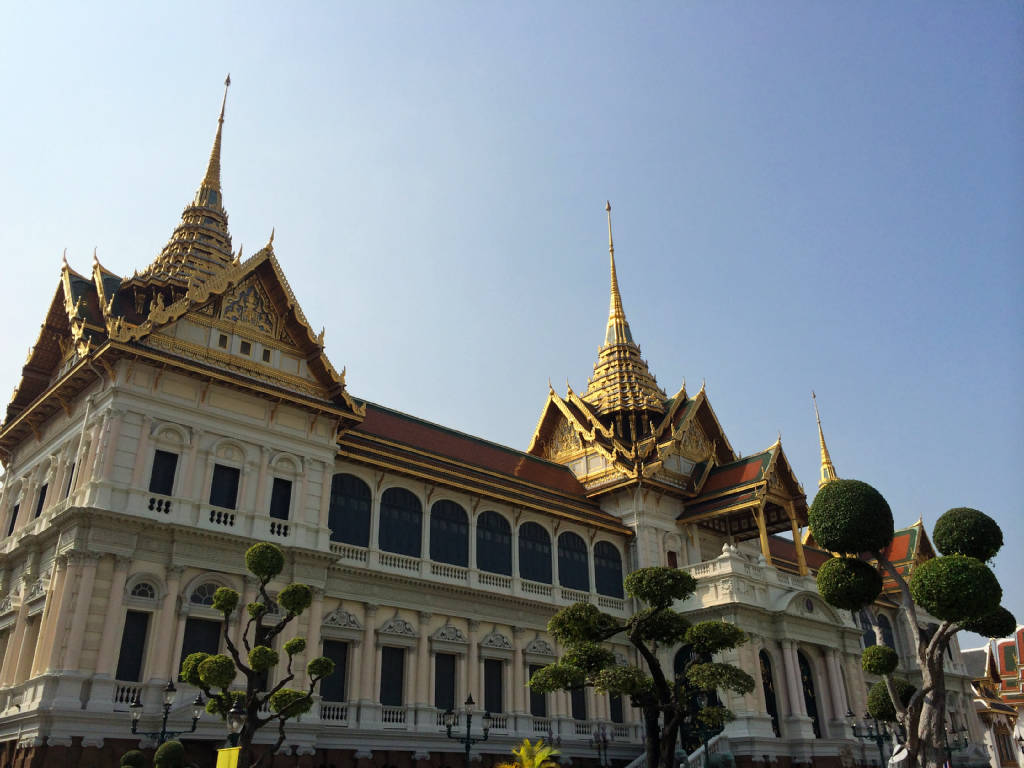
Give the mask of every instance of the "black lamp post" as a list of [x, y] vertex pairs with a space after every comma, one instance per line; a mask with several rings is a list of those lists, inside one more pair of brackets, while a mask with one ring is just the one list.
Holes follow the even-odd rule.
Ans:
[[172, 681], [168, 681], [163, 693], [162, 716], [161, 728], [159, 732], [138, 732], [138, 725], [143, 713], [143, 707], [138, 693], [129, 708], [131, 717], [131, 734], [136, 735], [142, 735], [157, 741], [158, 746], [169, 740], [181, 735], [194, 732], [204, 707], [204, 702], [201, 694], [198, 694], [192, 704], [192, 724], [191, 729], [184, 731], [167, 731], [167, 724], [170, 712], [175, 700], [176, 689]]
[[609, 768], [612, 764], [608, 756], [608, 748], [612, 739], [609, 734], [605, 726], [602, 724], [595, 727], [592, 735], [594, 746], [598, 753], [599, 761], [599, 765], [603, 768]]
[[227, 714], [227, 723], [229, 731], [229, 742], [231, 747], [237, 747], [240, 733], [245, 723], [246, 717], [246, 710], [241, 706], [241, 702], [236, 698], [233, 703]]
[[867, 711], [864, 716], [864, 725], [857, 724], [852, 711], [848, 710], [847, 714], [854, 736], [867, 741], [875, 741], [878, 748], [880, 759], [880, 764], [883, 768], [886, 764], [883, 743], [891, 739], [891, 735], [885, 723], [881, 723]]
[[952, 767], [952, 756], [953, 752], [963, 749], [967, 746], [967, 740], [966, 736], [958, 735], [963, 732], [959, 730], [953, 730], [953, 741], [950, 741], [950, 732], [948, 728], [944, 728], [944, 746], [946, 753], [948, 766]]
[[452, 734], [452, 729], [458, 719], [453, 709], [448, 709], [443, 716], [443, 720], [448, 738], [457, 740], [464, 745], [465, 755], [465, 767], [469, 768], [470, 762], [470, 753], [472, 745], [487, 740], [492, 723], [492, 718], [489, 712], [485, 711], [482, 719], [483, 729], [481, 738], [472, 738], [471, 733], [472, 713], [475, 703], [470, 693], [464, 704], [464, 712], [466, 719], [466, 728], [464, 736], [457, 736]]

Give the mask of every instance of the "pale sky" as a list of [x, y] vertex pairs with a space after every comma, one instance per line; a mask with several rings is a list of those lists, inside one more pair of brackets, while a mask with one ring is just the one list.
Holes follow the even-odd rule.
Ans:
[[104, 266], [123, 275], [148, 264], [163, 246], [203, 176], [226, 72], [232, 75], [223, 145], [223, 187], [235, 247], [254, 254], [276, 226], [275, 251], [311, 323], [327, 328], [328, 353], [355, 395], [523, 450], [530, 440], [551, 382], [584, 390], [607, 319], [608, 277], [604, 201], [612, 201], [618, 272], [627, 318], [659, 382], [672, 395], [685, 377], [691, 393], [702, 383], [735, 449], [747, 454], [768, 447], [778, 435], [810, 498], [818, 485], [818, 444], [810, 393], [815, 388], [838, 474], [871, 482], [888, 498], [899, 524], [932, 523], [949, 506], [975, 506], [1001, 521], [1008, 544], [995, 562], [1011, 611], [1024, 620], [1024, 538], [1021, 509], [1024, 236], [1024, 6], [1020, 2], [328, 3], [1, 4], [0, 79], [6, 107], [0, 125], [0, 256], [8, 278], [0, 382], [13, 389], [58, 281], [61, 252], [81, 273], [89, 270], [94, 246]]

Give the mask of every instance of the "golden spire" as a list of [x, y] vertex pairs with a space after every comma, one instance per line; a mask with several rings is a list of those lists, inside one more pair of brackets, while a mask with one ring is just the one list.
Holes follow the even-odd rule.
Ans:
[[605, 345], [629, 343], [633, 343], [628, 323], [625, 316], [618, 284], [615, 263], [613, 238], [612, 233], [610, 201], [606, 201], [606, 209], [608, 228], [610, 263], [610, 304], [608, 324], [605, 341]]
[[818, 426], [821, 457], [821, 476], [818, 487], [820, 488], [829, 482], [836, 480], [838, 478], [827, 447], [824, 437], [814, 391], [812, 389], [812, 397]]
[[[196, 199], [196, 205], [202, 205], [206, 201], [202, 199], [204, 189], [220, 192], [220, 164], [222, 129], [224, 120], [227, 94], [231, 82], [229, 73], [224, 82], [225, 88], [214, 141], [210, 156], [206, 173]], [[219, 199], [209, 201], [219, 206]]]

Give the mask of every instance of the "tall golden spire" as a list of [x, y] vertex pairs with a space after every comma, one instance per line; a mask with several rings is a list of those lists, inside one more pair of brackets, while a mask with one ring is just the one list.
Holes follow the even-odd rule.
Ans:
[[175, 229], [170, 239], [152, 264], [139, 274], [139, 280], [148, 283], [153, 282], [186, 286], [194, 282], [202, 282], [233, 261], [227, 213], [223, 206], [220, 175], [221, 167], [221, 146], [227, 91], [231, 81], [229, 74], [224, 83], [225, 88], [216, 132], [205, 175], [191, 203], [182, 213], [181, 222]]
[[665, 407], [666, 395], [658, 386], [633, 339], [624, 311], [617, 278], [612, 231], [610, 201], [605, 206], [608, 224], [610, 266], [610, 307], [604, 345], [599, 349], [599, 358], [594, 367], [594, 373], [583, 399], [595, 406], [599, 414], [626, 411], [649, 411], [663, 414]]
[[821, 476], [818, 487], [820, 488], [829, 482], [836, 480], [838, 478], [827, 447], [823, 433], [820, 417], [816, 402], [816, 395], [812, 389], [812, 395], [819, 433], [821, 460]]

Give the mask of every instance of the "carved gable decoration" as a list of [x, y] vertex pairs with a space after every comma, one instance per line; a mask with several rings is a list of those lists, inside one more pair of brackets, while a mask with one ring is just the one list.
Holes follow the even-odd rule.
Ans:
[[394, 617], [388, 621], [378, 630], [379, 634], [383, 634], [410, 637], [416, 637], [417, 634], [415, 628], [407, 621], [398, 617]]
[[222, 319], [235, 323], [247, 325], [268, 336], [275, 336], [277, 320], [267, 293], [259, 280], [254, 275], [241, 282], [225, 299], [221, 315]]
[[690, 457], [699, 460], [703, 460], [709, 457], [713, 451], [713, 446], [711, 442], [707, 437], [703, 429], [695, 419], [691, 421], [680, 439], [680, 446], [682, 451]]
[[481, 642], [481, 646], [487, 648], [494, 648], [502, 650], [512, 650], [512, 642], [505, 636], [497, 631], [493, 631], [485, 636]]
[[344, 609], [339, 607], [326, 616], [322, 622], [324, 626], [333, 627], [344, 629], [350, 629], [361, 630], [362, 626], [356, 617], [352, 614]]
[[551, 645], [545, 640], [541, 638], [536, 638], [526, 645], [525, 652], [549, 656], [555, 656], [554, 651]]
[[455, 626], [450, 624], [446, 624], [434, 632], [432, 636], [434, 640], [467, 644], [468, 640], [462, 630]]

